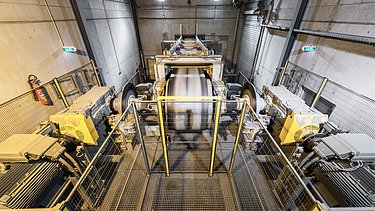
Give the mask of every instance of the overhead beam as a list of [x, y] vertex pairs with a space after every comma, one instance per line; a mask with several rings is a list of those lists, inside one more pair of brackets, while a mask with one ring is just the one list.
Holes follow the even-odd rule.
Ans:
[[86, 21], [87, 20], [82, 17], [82, 12], [80, 7], [77, 2], [77, 0], [70, 0], [71, 5], [77, 22], [80, 32], [81, 35], [86, 48], [87, 53], [90, 59], [94, 62], [94, 66], [96, 67], [98, 65], [95, 58], [91, 44], [86, 30], [87, 27], [85, 26], [87, 25]]
[[[299, 28], [301, 24], [308, 2], [308, 0], [299, 0], [297, 4], [295, 12], [290, 26], [289, 29], [284, 46], [282, 50], [281, 56], [277, 67], [279, 69], [284, 66], [289, 57], [295, 41], [297, 36], [297, 34], [294, 30]], [[276, 76], [274, 80], [274, 83], [278, 81]], [[278, 74], [275, 75], [277, 76]]]

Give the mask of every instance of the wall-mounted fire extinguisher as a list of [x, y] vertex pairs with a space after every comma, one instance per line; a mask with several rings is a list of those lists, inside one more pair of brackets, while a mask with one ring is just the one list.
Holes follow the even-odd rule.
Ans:
[[53, 105], [53, 103], [45, 87], [41, 86], [40, 85], [40, 80], [34, 75], [29, 75], [28, 78], [28, 82], [30, 86], [33, 91], [34, 100], [36, 101], [40, 101], [43, 105]]

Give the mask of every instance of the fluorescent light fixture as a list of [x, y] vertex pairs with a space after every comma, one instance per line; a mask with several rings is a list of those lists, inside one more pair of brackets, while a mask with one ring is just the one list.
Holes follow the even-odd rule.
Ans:
[[160, 2], [165, 2], [165, 0], [157, 0]]
[[219, 0], [213, 0], [216, 2], [221, 1]]

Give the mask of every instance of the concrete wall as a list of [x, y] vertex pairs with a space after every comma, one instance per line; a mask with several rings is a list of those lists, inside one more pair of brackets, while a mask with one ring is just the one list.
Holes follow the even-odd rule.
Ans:
[[[364, 132], [375, 137], [375, 128], [373, 120], [375, 116], [373, 112], [375, 108], [375, 88], [373, 84], [375, 60], [375, 46], [304, 35], [299, 35], [294, 45], [289, 60], [295, 64], [329, 79], [337, 84], [329, 83], [321, 96], [337, 106], [329, 118], [339, 125], [354, 132]], [[349, 0], [310, 0], [309, 4], [302, 23], [301, 29], [307, 29], [350, 34], [375, 37], [374, 25], [375, 21], [375, 1]], [[269, 28], [264, 36], [254, 82], [259, 89], [264, 85], [270, 85], [274, 76], [287, 33]], [[274, 19], [269, 25], [277, 25], [285, 27], [289, 27], [298, 0], [275, 0]], [[312, 90], [317, 90], [320, 83], [313, 76], [303, 85]], [[305, 52], [301, 51], [302, 46], [312, 44], [318, 48], [313, 52]]]
[[[206, 35], [206, 39], [217, 41], [219, 51], [215, 53], [223, 55], [227, 60], [231, 60], [233, 52], [233, 44], [237, 13], [237, 8], [232, 7], [231, 0], [222, 0], [217, 2], [200, 0], [192, 0], [190, 6], [187, 5], [188, 0], [167, 0], [164, 2], [144, 0], [137, 0], [141, 37], [144, 53], [146, 56], [153, 56], [162, 53], [161, 45], [161, 41], [166, 40], [175, 40], [175, 34], [179, 34], [179, 24], [183, 23], [183, 34], [193, 34], [197, 33]], [[240, 37], [241, 27], [239, 29], [238, 38]], [[196, 23], [199, 25], [196, 30]], [[239, 26], [243, 26], [241, 21]], [[228, 65], [232, 61], [227, 61]]]
[[[369, 97], [375, 100], [375, 88], [371, 79], [375, 77], [375, 72], [373, 68], [375, 64], [375, 48], [374, 46], [335, 40], [305, 35], [299, 35], [293, 49], [289, 60], [294, 63], [305, 68], [330, 79], [344, 86]], [[349, 0], [351, 1], [327, 0], [313, 1], [311, 0], [309, 4], [302, 23], [301, 29], [305, 29], [325, 31], [351, 34], [374, 37], [375, 35], [374, 25], [375, 21], [375, 1], [369, 1]], [[259, 76], [269, 74], [264, 72], [274, 73], [281, 51], [286, 33], [276, 31], [271, 29], [265, 37], [263, 45], [264, 48], [258, 69]], [[287, 1], [275, 1], [275, 12], [277, 19], [271, 24], [289, 27], [293, 15], [297, 0]], [[304, 52], [301, 50], [302, 46], [312, 44], [317, 45], [317, 50], [313, 52]], [[272, 59], [272, 64], [266, 61]]]
[[22, 0], [18, 1], [0, 1], [0, 73], [1, 77], [0, 84], [0, 104], [29, 90], [30, 88], [27, 82], [27, 78], [29, 74], [33, 74], [37, 76], [44, 82], [48, 81], [80, 66], [89, 61], [85, 53], [86, 50], [84, 45], [72, 10], [69, 1], [63, 0], [48, 0], [51, 11], [56, 21], [57, 26], [60, 31], [63, 40], [66, 45], [75, 45], [79, 51], [75, 53], [64, 52], [47, 10], [42, 0]]
[[86, 23], [86, 29], [98, 65], [101, 69], [102, 76], [107, 86], [114, 86], [117, 93], [136, 71], [140, 63], [139, 53], [134, 24], [132, 17], [131, 7], [128, 0], [115, 1], [107, 0], [80, 0], [79, 3], [80, 8], [83, 9], [83, 17]]

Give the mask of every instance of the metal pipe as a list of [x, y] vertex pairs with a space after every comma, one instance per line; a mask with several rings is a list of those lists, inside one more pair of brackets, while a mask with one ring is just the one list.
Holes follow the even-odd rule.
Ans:
[[316, 36], [333, 39], [340, 40], [348, 41], [358, 43], [364, 44], [373, 45], [375, 44], [375, 38], [373, 37], [362, 36], [356, 35], [347, 34], [330, 32], [318, 31], [302, 29], [296, 29], [292, 30], [296, 33], [301, 34], [311, 35]]
[[288, 27], [284, 27], [276, 25], [271, 25], [263, 24], [260, 26], [263, 26], [269, 29], [273, 29], [283, 31], [289, 31], [289, 28]]
[[244, 101], [240, 118], [239, 123], [239, 125], [235, 142], [232, 155], [230, 164], [228, 174], [231, 174], [232, 172], [233, 167], [237, 150], [240, 136], [242, 131], [243, 125], [242, 127], [245, 114], [246, 108], [246, 100], [244, 100]]
[[310, 107], [313, 108], [314, 108], [315, 105], [321, 95], [321, 94], [325, 87], [328, 81], [328, 78], [325, 77], [322, 82], [317, 93], [316, 94], [314, 99]]
[[148, 158], [144, 141], [141, 131], [140, 125], [139, 122], [139, 118], [137, 110], [135, 103], [135, 102], [132, 103], [134, 114], [135, 120], [137, 128], [138, 134], [139, 140], [140, 138], [140, 143], [141, 145], [144, 158], [144, 160], [147, 170], [148, 175], [150, 175], [150, 166], [148, 160]]
[[169, 169], [168, 156], [167, 151], [167, 147], [165, 133], [163, 117], [162, 108], [162, 100], [158, 98], [158, 102], [157, 103], [159, 119], [160, 129], [162, 139], [163, 151], [165, 163], [165, 170], [166, 176], [169, 176], [170, 174]]
[[172, 100], [173, 101], [196, 101], [217, 100], [217, 101], [220, 100], [221, 102], [222, 98], [223, 97], [217, 96], [159, 96], [158, 99], [158, 101], [166, 100], [168, 101]]
[[212, 176], [213, 172], [214, 165], [214, 161], [216, 152], [216, 148], [218, 132], [219, 122], [220, 118], [221, 106], [221, 100], [220, 98], [217, 102], [216, 107], [215, 118], [215, 122], [213, 134], [212, 149], [211, 154], [210, 167], [209, 172], [209, 176]]
[[252, 65], [251, 70], [251, 72], [250, 76], [251, 80], [253, 80], [255, 73], [255, 71], [257, 63], [259, 56], [261, 46], [262, 42], [265, 29], [265, 27], [262, 27], [261, 25], [261, 27], [258, 40], [256, 48], [255, 54]]
[[107, 12], [107, 8], [105, 2], [105, 0], [103, 0], [101, 1], [103, 6], [105, 17], [106, 23], [107, 21], [108, 29], [109, 33], [111, 40], [110, 39], [113, 49], [113, 50], [116, 60], [119, 71], [119, 74], [123, 73], [122, 72], [120, 63], [114, 40], [113, 35], [111, 28], [110, 21], [109, 23], [109, 18]]
[[[295, 10], [295, 11], [291, 24], [290, 29], [288, 32], [284, 46], [282, 50], [281, 56], [278, 63], [277, 68], [281, 67], [285, 64], [289, 57], [293, 47], [297, 35], [294, 31], [294, 29], [298, 29], [300, 27], [303, 17], [304, 14], [308, 4], [309, 0], [298, 0]], [[277, 78], [275, 76], [273, 83], [271, 84], [277, 84]]]
[[232, 42], [233, 48], [231, 60], [232, 65], [231, 66], [233, 69], [234, 65], [234, 58], [236, 46], [237, 41], [237, 37], [239, 25], [240, 13], [241, 9], [239, 6], [237, 9], [237, 13], [236, 22], [235, 29], [233, 37], [233, 44]]
[[48, 4], [46, 0], [44, 0], [45, 5], [47, 9], [49, 15], [51, 19], [55, 30], [59, 38], [59, 40], [62, 48], [64, 45], [64, 43], [61, 35], [58, 29], [55, 21], [52, 14]]
[[69, 106], [68, 102], [63, 92], [57, 79], [58, 78], [54, 78], [53, 81], [61, 98], [65, 107], [68, 108]]
[[139, 53], [140, 58], [142, 67], [145, 68], [146, 66], [145, 59], [144, 61], [143, 48], [142, 43], [139, 26], [138, 16], [137, 5], [136, 0], [131, 0], [130, 3], [133, 20], [136, 34], [138, 47]]

